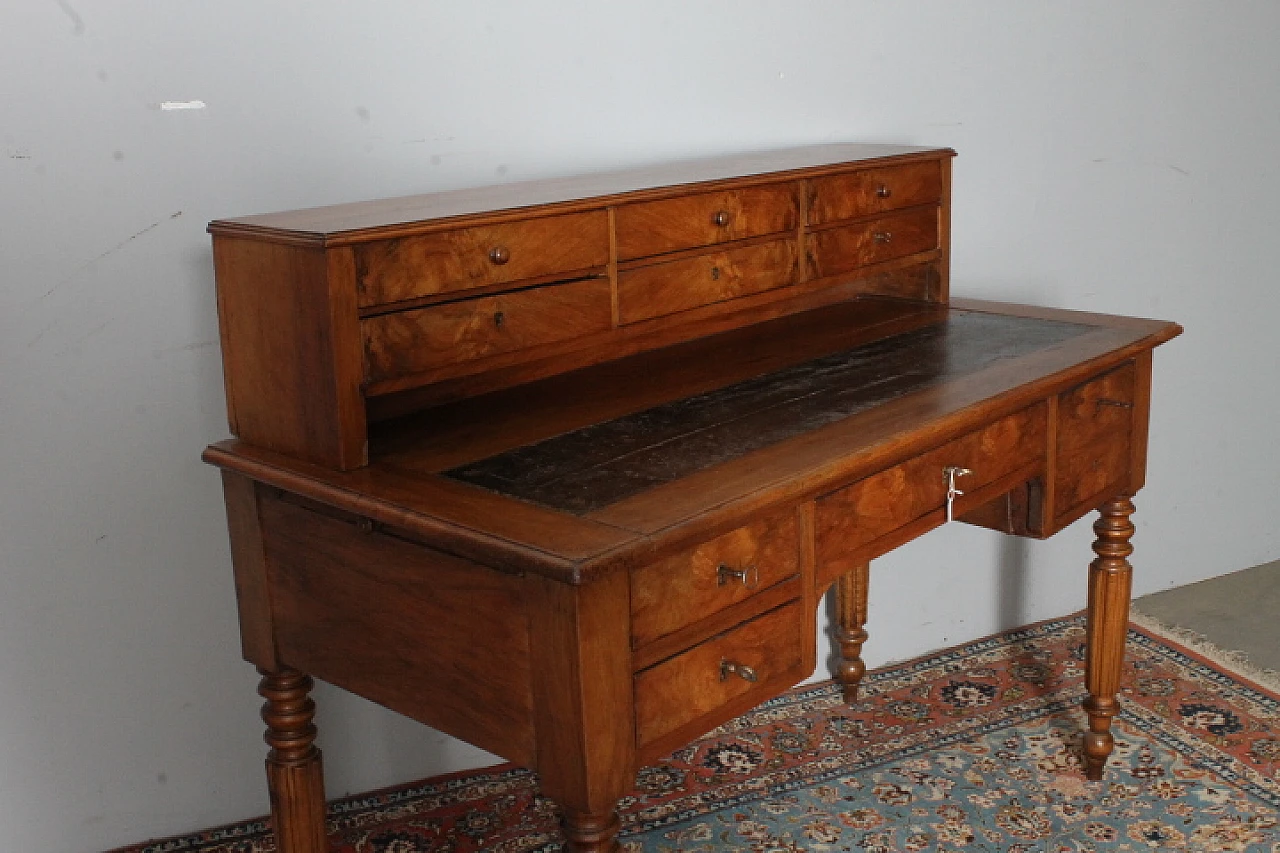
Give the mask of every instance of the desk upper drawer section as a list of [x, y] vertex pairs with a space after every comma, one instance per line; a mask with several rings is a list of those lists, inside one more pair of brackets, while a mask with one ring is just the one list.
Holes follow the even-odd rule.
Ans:
[[528, 219], [367, 243], [354, 247], [359, 305], [363, 308], [476, 288], [517, 282], [576, 277], [603, 270], [609, 259], [608, 214], [603, 210]]
[[529, 289], [379, 315], [361, 321], [365, 350], [365, 380], [371, 383], [525, 349], [604, 331], [611, 327], [612, 315], [610, 283], [601, 278]]
[[623, 204], [616, 208], [617, 249], [618, 259], [623, 261], [753, 237], [794, 230], [797, 224], [798, 212], [795, 183], [704, 193], [657, 201]]
[[863, 217], [912, 206], [940, 203], [943, 187], [942, 166], [937, 160], [923, 163], [860, 170], [817, 179], [811, 183], [808, 224], [816, 225]]

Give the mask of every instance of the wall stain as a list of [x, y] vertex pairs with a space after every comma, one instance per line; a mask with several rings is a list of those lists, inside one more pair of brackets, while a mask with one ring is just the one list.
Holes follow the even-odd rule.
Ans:
[[[80, 266], [69, 275], [58, 282], [35, 301], [41, 302], [62, 287], [73, 280], [81, 273], [100, 261], [125, 248], [128, 244], [150, 232], [166, 222], [176, 219], [182, 215], [184, 211], [177, 211], [165, 219], [157, 221], [139, 231]], [[34, 339], [28, 347], [34, 344]]]
[[57, 4], [62, 10], [71, 20], [73, 24], [72, 34], [79, 36], [84, 34], [86, 28], [82, 18], [80, 16], [67, 0], [56, 0]]

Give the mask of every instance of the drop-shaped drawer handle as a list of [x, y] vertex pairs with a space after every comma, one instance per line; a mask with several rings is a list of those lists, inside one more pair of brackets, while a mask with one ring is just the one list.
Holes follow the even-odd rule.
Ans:
[[510, 259], [510, 252], [508, 248], [504, 246], [495, 246], [488, 252], [488, 257], [491, 262], [496, 265], [505, 265]]
[[725, 681], [732, 675], [736, 675], [746, 681], [755, 683], [758, 679], [757, 674], [753, 668], [747, 665], [731, 661], [727, 659], [722, 659], [720, 663], [719, 673], [721, 681]]
[[884, 199], [891, 197], [893, 191], [886, 185], [881, 184], [877, 188], [876, 193], [877, 197]]
[[886, 244], [891, 241], [893, 236], [892, 232], [874, 232], [872, 236], [874, 241], [878, 243]]
[[731, 221], [731, 216], [728, 211], [723, 209], [718, 211], [712, 216], [712, 223], [719, 227], [727, 227]]
[[759, 581], [758, 569], [756, 565], [749, 565], [741, 569], [736, 569], [722, 562], [717, 569], [717, 580], [719, 586], [725, 586], [736, 580], [743, 586], [749, 589], [757, 588]]
[[496, 311], [493, 316], [493, 320], [496, 327], [500, 327], [504, 325], [505, 319], [505, 314], [501, 311]]
[[712, 280], [719, 280], [721, 275], [721, 271], [719, 267], [713, 266], [710, 270], [710, 276]]

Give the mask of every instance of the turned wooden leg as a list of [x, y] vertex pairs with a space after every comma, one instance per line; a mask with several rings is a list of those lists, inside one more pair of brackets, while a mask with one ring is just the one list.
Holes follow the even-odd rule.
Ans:
[[838, 624], [835, 633], [840, 649], [840, 662], [835, 676], [842, 686], [844, 699], [848, 704], [856, 701], [860, 683], [867, 669], [861, 655], [863, 645], [868, 637], [865, 627], [868, 597], [869, 563], [864, 563], [836, 579], [836, 595]]
[[266, 761], [266, 767], [276, 848], [281, 853], [326, 853], [328, 846], [325, 824], [325, 806], [321, 754], [314, 744], [316, 729], [313, 722], [315, 704], [308, 694], [313, 686], [312, 677], [286, 667], [274, 672], [259, 668], [262, 678], [258, 692], [266, 700], [262, 708], [262, 717], [267, 726], [264, 739], [271, 748]]
[[568, 843], [567, 849], [573, 853], [613, 853], [620, 848], [616, 837], [620, 827], [620, 820], [616, 810], [601, 814], [590, 814], [571, 809], [564, 809], [563, 827]]
[[1128, 518], [1136, 509], [1128, 496], [1120, 496], [1103, 505], [1094, 527], [1097, 538], [1092, 547], [1098, 557], [1090, 565], [1087, 622], [1086, 683], [1089, 695], [1082, 703], [1088, 716], [1089, 729], [1083, 739], [1086, 775], [1091, 780], [1101, 779], [1105, 762], [1113, 750], [1114, 740], [1110, 730], [1112, 718], [1118, 713], [1119, 706], [1116, 698], [1123, 664], [1131, 588], [1132, 568], [1127, 558], [1134, 552], [1130, 541], [1135, 528]]

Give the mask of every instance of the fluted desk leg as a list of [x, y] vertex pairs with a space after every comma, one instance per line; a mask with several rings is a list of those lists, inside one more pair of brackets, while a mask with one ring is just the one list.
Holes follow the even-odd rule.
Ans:
[[843, 688], [843, 695], [846, 703], [856, 702], [860, 683], [867, 669], [861, 655], [863, 645], [868, 637], [865, 627], [868, 601], [869, 563], [864, 563], [837, 579], [836, 585], [836, 596], [838, 623], [835, 634], [840, 648], [841, 659], [836, 675]]
[[1110, 724], [1120, 708], [1116, 699], [1123, 664], [1131, 588], [1132, 568], [1127, 558], [1134, 552], [1130, 541], [1135, 528], [1128, 518], [1136, 509], [1128, 496], [1121, 496], [1109, 501], [1100, 508], [1100, 518], [1093, 524], [1097, 539], [1092, 546], [1097, 556], [1090, 566], [1087, 625], [1086, 684], [1089, 694], [1082, 704], [1088, 715], [1089, 729], [1083, 740], [1086, 775], [1091, 780], [1101, 779], [1105, 763], [1115, 746]]
[[264, 739], [271, 748], [266, 763], [273, 827], [279, 853], [326, 853], [328, 846], [325, 822], [325, 803], [321, 754], [314, 744], [316, 729], [313, 723], [315, 704], [308, 694], [313, 686], [311, 677], [290, 668], [284, 667], [275, 672], [259, 668], [262, 678], [258, 691], [266, 701], [262, 709], [262, 717], [267, 726]]

